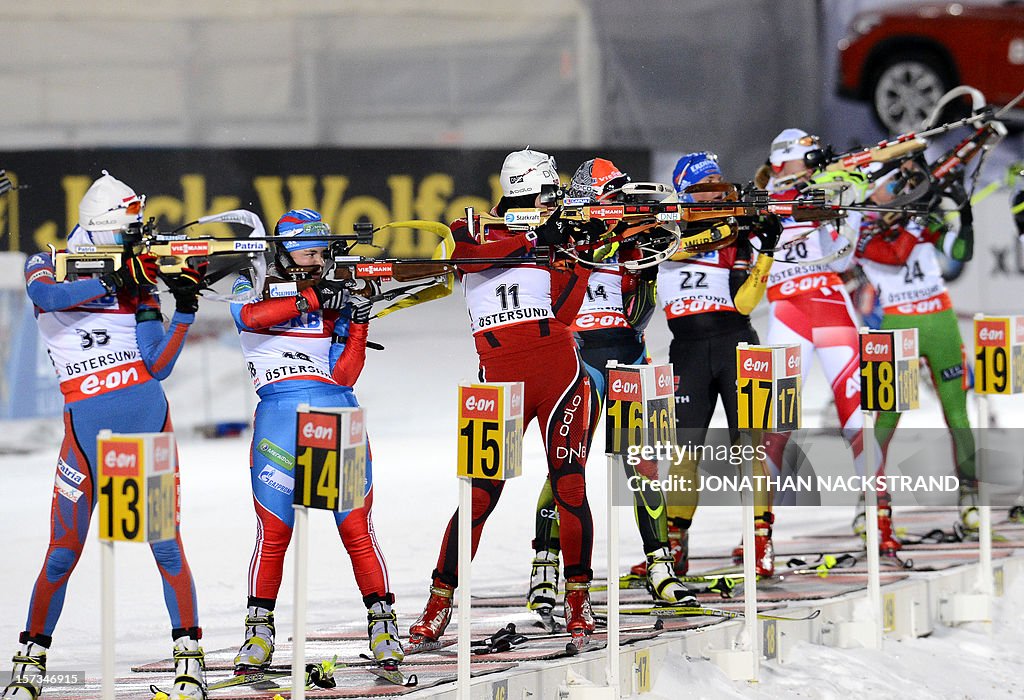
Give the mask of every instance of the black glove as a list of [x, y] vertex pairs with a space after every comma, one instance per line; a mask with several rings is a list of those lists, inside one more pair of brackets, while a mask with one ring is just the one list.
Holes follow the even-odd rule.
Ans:
[[356, 295], [350, 299], [351, 311], [351, 323], [364, 324], [369, 323], [371, 317], [373, 304], [369, 299]]
[[348, 285], [345, 281], [322, 279], [312, 288], [319, 302], [319, 308], [325, 310], [342, 310], [349, 301], [350, 296]]
[[131, 291], [137, 289], [141, 285], [156, 285], [159, 268], [157, 256], [147, 253], [136, 256], [132, 256], [124, 260], [120, 268], [99, 278], [104, 287], [111, 293], [121, 290]]
[[760, 240], [760, 251], [765, 254], [771, 254], [777, 246], [783, 232], [783, 226], [779, 217], [774, 214], [765, 214], [756, 223], [754, 235]]
[[545, 222], [534, 229], [539, 244], [550, 246], [564, 245], [569, 239], [571, 229], [566, 225], [567, 223], [560, 218], [562, 213], [562, 209], [560, 206], [555, 208], [551, 215]]
[[188, 314], [194, 314], [198, 311], [199, 303], [199, 292], [202, 288], [205, 277], [206, 263], [196, 268], [183, 267], [180, 273], [164, 275], [161, 276], [175, 300], [175, 307], [177, 312]]
[[571, 238], [576, 242], [581, 243], [594, 243], [609, 230], [603, 220], [597, 219], [590, 219], [578, 224], [575, 222], [569, 222], [569, 230]]

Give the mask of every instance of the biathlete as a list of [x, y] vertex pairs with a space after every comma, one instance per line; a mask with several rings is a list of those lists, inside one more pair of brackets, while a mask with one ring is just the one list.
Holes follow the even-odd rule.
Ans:
[[[294, 521], [293, 498], [296, 443], [296, 410], [301, 403], [314, 407], [358, 407], [353, 387], [364, 365], [371, 304], [351, 294], [345, 283], [324, 278], [324, 256], [331, 230], [316, 210], [303, 209], [289, 211], [280, 218], [274, 230], [274, 263], [267, 275], [271, 287], [306, 287], [293, 296], [268, 295], [264, 298], [231, 305], [245, 360], [259, 400], [255, 413], [250, 468], [250, 478], [257, 521], [257, 537], [249, 572], [249, 589], [244, 641], [234, 660], [236, 673], [243, 674], [266, 669], [271, 664], [275, 647], [274, 612], [282, 579], [283, 560], [290, 541]], [[382, 665], [394, 665], [405, 658], [399, 637], [385, 560], [376, 540], [371, 517], [373, 499], [372, 460], [367, 447], [364, 506], [334, 514], [336, 525], [352, 564], [355, 580], [367, 609], [369, 645], [375, 660]], [[233, 283], [236, 295], [252, 290], [252, 281], [243, 274]]]
[[[553, 498], [560, 515], [560, 544], [564, 557], [566, 591], [564, 599], [566, 627], [575, 637], [588, 637], [595, 627], [589, 596], [594, 523], [587, 498], [584, 471], [590, 427], [590, 381], [582, 365], [570, 329], [586, 293], [589, 271], [578, 264], [569, 271], [551, 268], [531, 255], [536, 245], [558, 246], [568, 243], [571, 231], [567, 223], [553, 216], [534, 231], [516, 234], [503, 225], [483, 226], [475, 239], [466, 220], [455, 221], [451, 227], [456, 244], [454, 258], [505, 258], [525, 261], [522, 265], [463, 264], [461, 277], [480, 363], [479, 376], [483, 382], [524, 382], [524, 416], [526, 426], [536, 418], [541, 428]], [[530, 149], [509, 153], [500, 172], [503, 195], [493, 211], [500, 216], [511, 208], [546, 207], [557, 199], [560, 185], [554, 158]], [[451, 519], [444, 534], [425, 609], [410, 629], [410, 644], [423, 644], [439, 640], [451, 618], [453, 593], [458, 583], [457, 512]], [[505, 482], [472, 479], [472, 549], [475, 553], [483, 526], [496, 505]]]
[[[604, 265], [593, 270], [588, 279], [585, 298], [571, 326], [591, 385], [591, 424], [596, 427], [607, 391], [607, 364], [610, 359], [629, 366], [650, 362], [644, 338], [644, 329], [655, 308], [655, 290], [656, 266], [632, 272], [623, 267]], [[655, 599], [673, 603], [696, 600], [678, 578], [673, 569], [674, 562], [664, 516], [665, 501], [661, 491], [643, 488], [633, 491], [635, 518], [646, 556], [641, 574]], [[545, 483], [538, 501], [528, 606], [546, 617], [555, 606], [559, 563], [558, 516], [549, 482]], [[581, 164], [572, 178], [565, 196], [595, 204], [623, 201], [622, 189], [631, 179], [610, 161], [597, 157]], [[657, 464], [645, 461], [635, 467], [624, 463], [627, 478], [637, 476], [643, 481], [657, 478]], [[638, 253], [625, 239], [601, 262], [611, 263], [633, 259]], [[587, 235], [607, 233], [603, 223], [595, 220], [588, 227]]]
[[[172, 432], [168, 403], [159, 382], [171, 373], [196, 314], [201, 273], [185, 268], [181, 274], [164, 277], [175, 299], [175, 313], [166, 329], [155, 292], [158, 266], [154, 255], [127, 256], [120, 268], [102, 275], [57, 281], [52, 255], [42, 252], [28, 258], [25, 270], [27, 289], [44, 340], [59, 379], [64, 401], [64, 437], [57, 464], [51, 511], [50, 544], [33, 590], [25, 630], [21, 633], [12, 678], [0, 697], [10, 700], [35, 700], [40, 694], [53, 632], [63, 607], [69, 577], [80, 559], [97, 499], [97, 435], [103, 428], [118, 433]], [[170, 617], [175, 671], [173, 690], [165, 691], [172, 700], [194, 700], [205, 697], [204, 662], [195, 588], [176, 522], [175, 538], [150, 544], [163, 584], [164, 601]], [[125, 228], [141, 224], [146, 198], [104, 171], [86, 192], [79, 206], [79, 223], [68, 236], [67, 252], [92, 251], [96, 245], [122, 245]]]

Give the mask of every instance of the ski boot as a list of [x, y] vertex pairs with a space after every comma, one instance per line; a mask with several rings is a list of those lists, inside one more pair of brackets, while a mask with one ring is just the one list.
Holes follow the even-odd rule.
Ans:
[[[676, 576], [685, 576], [688, 572], [688, 530], [683, 530], [669, 525], [667, 534], [669, 549], [674, 559], [673, 569]], [[646, 578], [648, 571], [646, 559], [630, 568], [630, 574]]]
[[980, 531], [980, 514], [978, 508], [978, 495], [977, 486], [972, 484], [967, 486], [962, 484], [960, 488], [959, 501], [959, 521], [954, 524], [954, 532], [961, 541], [975, 541], [979, 539]]
[[894, 536], [891, 508], [879, 506], [878, 511], [877, 523], [878, 521], [879, 551], [884, 556], [894, 556], [896, 552], [902, 548], [902, 543]]
[[451, 619], [454, 589], [455, 588], [436, 580], [430, 589], [430, 595], [423, 612], [418, 620], [410, 627], [409, 640], [410, 645], [415, 646], [420, 644], [439, 641]]
[[550, 614], [556, 603], [559, 574], [559, 557], [557, 552], [545, 551], [537, 551], [531, 566], [530, 586], [527, 598], [527, 608], [542, 615]]
[[566, 579], [566, 591], [564, 597], [564, 602], [566, 629], [574, 639], [581, 637], [589, 637], [594, 632], [595, 624], [590, 598], [590, 582], [587, 576], [574, 576]]
[[[762, 578], [768, 578], [774, 576], [774, 549], [771, 537], [774, 518], [772, 513], [765, 513], [755, 519], [755, 573]], [[732, 551], [734, 563], [742, 563], [744, 550], [742, 543]]]
[[47, 648], [33, 641], [29, 641], [23, 632], [21, 640], [22, 645], [20, 649], [13, 657], [14, 664], [9, 683], [0, 695], [5, 700], [35, 700], [42, 692], [42, 679], [46, 671], [46, 662]]
[[273, 611], [263, 607], [253, 605], [249, 607], [245, 623], [247, 637], [240, 648], [234, 660], [235, 673], [239, 675], [265, 670], [270, 667], [275, 649], [275, 634], [274, 615]]
[[404, 658], [404, 652], [400, 641], [396, 615], [392, 609], [391, 604], [386, 600], [381, 600], [370, 606], [367, 610], [369, 646], [374, 658], [380, 666], [395, 668]]
[[172, 690], [168, 694], [170, 700], [205, 700], [207, 696], [205, 677], [205, 657], [203, 649], [199, 646], [198, 635], [198, 630], [174, 639], [173, 657], [175, 666], [175, 677]]
[[663, 547], [647, 554], [646, 560], [647, 578], [647, 587], [656, 602], [664, 602], [683, 605], [696, 605], [697, 601], [694, 595], [677, 577], [674, 572], [675, 559], [667, 546]]

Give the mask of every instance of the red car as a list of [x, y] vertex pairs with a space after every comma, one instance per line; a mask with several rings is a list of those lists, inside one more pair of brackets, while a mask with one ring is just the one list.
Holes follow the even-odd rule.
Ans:
[[[1005, 105], [1024, 89], [1024, 2], [1013, 0], [995, 4], [947, 3], [913, 4], [858, 14], [851, 22], [847, 36], [839, 42], [839, 92], [841, 96], [870, 103], [880, 124], [891, 133], [904, 133], [916, 130], [930, 113], [940, 97], [951, 88], [963, 84], [978, 88], [992, 105]], [[1018, 118], [1024, 114], [1018, 105], [1013, 117]]]

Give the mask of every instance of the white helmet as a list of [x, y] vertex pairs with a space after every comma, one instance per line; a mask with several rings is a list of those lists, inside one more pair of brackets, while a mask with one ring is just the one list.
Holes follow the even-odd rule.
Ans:
[[88, 232], [107, 231], [121, 231], [130, 224], [142, 221], [145, 202], [145, 196], [139, 196], [128, 186], [103, 170], [103, 175], [90, 186], [79, 205], [79, 225]]
[[500, 180], [504, 196], [511, 197], [540, 193], [544, 185], [559, 186], [559, 179], [554, 158], [547, 154], [527, 149], [510, 153], [505, 159], [500, 174]]
[[772, 142], [769, 158], [770, 164], [778, 170], [787, 161], [803, 159], [804, 155], [815, 150], [820, 150], [819, 137], [810, 134], [800, 129], [790, 128], [782, 131]]

